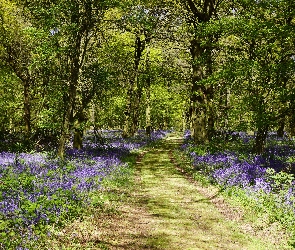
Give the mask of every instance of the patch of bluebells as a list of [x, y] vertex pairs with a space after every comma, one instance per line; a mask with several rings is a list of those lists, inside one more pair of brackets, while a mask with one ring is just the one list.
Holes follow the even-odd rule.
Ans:
[[[295, 170], [295, 143], [286, 136], [282, 138], [277, 137], [273, 132], [269, 134], [267, 140], [267, 146], [264, 153], [261, 155], [250, 154], [249, 151], [243, 153], [224, 150], [212, 153], [209, 149], [203, 154], [196, 153], [190, 135], [189, 131], [186, 131], [184, 137], [184, 143], [181, 148], [189, 155], [196, 170], [207, 176], [214, 182], [225, 188], [237, 187], [245, 190], [248, 195], [259, 201], [263, 196], [272, 196], [276, 202], [276, 206], [295, 213], [295, 181], [294, 176], [291, 172]], [[243, 132], [235, 132], [230, 135], [235, 137], [240, 143], [248, 144], [255, 138]]]
[[62, 161], [52, 157], [49, 153], [43, 152], [34, 153], [30, 154], [26, 153], [20, 153], [0, 152], [0, 235], [5, 237], [0, 238], [0, 247], [10, 248], [11, 243], [16, 234], [23, 239], [19, 242], [14, 242], [19, 249], [37, 237], [33, 229], [42, 226], [52, 224], [57, 224], [66, 217], [75, 216], [75, 213], [79, 213], [79, 209], [89, 204], [88, 196], [89, 192], [99, 189], [104, 178], [121, 169], [128, 166], [120, 160], [133, 150], [148, 144], [153, 141], [163, 138], [170, 131], [155, 131], [149, 138], [144, 135], [144, 131], [139, 131], [135, 137], [127, 139], [121, 138], [121, 131], [102, 131], [101, 133], [106, 142], [102, 143], [94, 142], [93, 135], [90, 131], [81, 150], [75, 150], [68, 148], [66, 151], [66, 159]]

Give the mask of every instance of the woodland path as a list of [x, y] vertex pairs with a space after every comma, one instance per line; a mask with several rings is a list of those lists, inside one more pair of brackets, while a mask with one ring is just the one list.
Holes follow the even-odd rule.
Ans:
[[[212, 202], [210, 197], [202, 195], [196, 184], [187, 178], [176, 166], [171, 151], [181, 144], [180, 138], [169, 136], [164, 142], [142, 154], [137, 161], [134, 185], [127, 190], [121, 192], [122, 200], [116, 200], [113, 205], [118, 212], [107, 215], [99, 215], [91, 221], [93, 229], [87, 230], [92, 233], [84, 238], [90, 238], [94, 246], [86, 249], [156, 249], [178, 250], [199, 249], [203, 250], [212, 249], [216, 250], [223, 249], [251, 250], [276, 249], [274, 245], [260, 240], [239, 227], [235, 221], [228, 218], [221, 213]], [[92, 236], [95, 231], [97, 236]]]

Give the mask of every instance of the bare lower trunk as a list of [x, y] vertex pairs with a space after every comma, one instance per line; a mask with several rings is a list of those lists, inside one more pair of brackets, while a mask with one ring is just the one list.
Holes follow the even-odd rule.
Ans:
[[203, 110], [200, 109], [199, 111], [196, 111], [197, 115], [194, 115], [192, 119], [192, 136], [194, 140], [194, 142], [198, 144], [207, 142], [206, 122], [205, 114]]
[[279, 137], [283, 137], [284, 135], [285, 121], [285, 117], [283, 118], [281, 118], [279, 122], [279, 127], [277, 131], [277, 136]]
[[82, 143], [83, 133], [80, 129], [76, 129], [74, 135], [73, 143], [73, 147], [74, 149], [78, 149], [78, 150], [82, 148]]
[[255, 142], [253, 149], [253, 153], [257, 154], [258, 155], [262, 154], [264, 152], [266, 141], [268, 130], [268, 126], [261, 126], [263, 127], [259, 127], [256, 135]]
[[203, 70], [202, 65], [197, 64], [196, 62], [198, 58], [203, 52], [200, 42], [194, 39], [191, 43], [191, 53], [193, 61], [192, 67], [193, 71], [192, 81], [193, 83], [191, 94], [191, 113], [192, 117], [191, 118], [192, 136], [195, 143], [202, 143], [207, 142], [206, 120], [205, 111], [205, 93], [204, 86], [201, 85], [200, 82], [203, 78]]
[[133, 85], [130, 85], [129, 88], [127, 95], [127, 102], [124, 114], [125, 114], [125, 119], [123, 128], [123, 132], [122, 137], [125, 138], [129, 137], [130, 135], [131, 114], [132, 110], [132, 99], [133, 89]]
[[58, 152], [58, 156], [62, 159], [64, 159], [65, 145], [67, 140], [70, 136], [70, 125], [72, 118], [74, 104], [76, 96], [76, 84], [71, 83], [70, 85], [69, 92], [69, 96], [65, 112], [64, 116], [64, 120], [62, 126], [61, 134], [59, 142]]
[[293, 136], [291, 137], [295, 136], [295, 102], [293, 101], [292, 101], [290, 106], [289, 117], [289, 130], [290, 136]]
[[[208, 120], [207, 121], [207, 136], [209, 141], [213, 140], [215, 133], [215, 115], [212, 101], [214, 97], [214, 93], [213, 88], [212, 86], [209, 86], [206, 91], [207, 101], [206, 105], [207, 107]], [[210, 72], [211, 74], [213, 73], [211, 72]]]
[[146, 135], [150, 137], [151, 135], [151, 115], [150, 98], [150, 88], [148, 85], [146, 92], [147, 92], [146, 107]]
[[225, 101], [224, 118], [224, 126], [223, 130], [228, 131], [229, 129], [229, 118], [230, 102], [230, 88], [228, 87], [226, 87], [226, 94], [225, 92], [226, 96]]
[[142, 89], [139, 85], [139, 83], [137, 83], [137, 91], [135, 93], [134, 99], [133, 110], [132, 115], [133, 115], [132, 119], [131, 134], [134, 135], [137, 131], [139, 127], [140, 108], [141, 99], [142, 95]]
[[68, 107], [65, 113], [64, 118], [63, 124], [62, 127], [61, 135], [59, 140], [58, 155], [61, 159], [64, 159], [65, 145], [68, 138], [70, 137], [69, 130], [70, 121], [71, 109]]
[[24, 84], [24, 114], [25, 132], [26, 134], [30, 134], [31, 130], [31, 116], [30, 93], [30, 83], [29, 81], [25, 81]]
[[214, 138], [215, 132], [215, 118], [213, 112], [211, 112], [209, 113], [208, 122], [208, 129], [207, 127], [208, 140], [210, 141]]
[[143, 42], [139, 36], [137, 36], [135, 40], [134, 63], [134, 77], [133, 79], [131, 78], [129, 87], [127, 95], [127, 102], [125, 112], [125, 120], [123, 132], [123, 137], [128, 137], [133, 136], [137, 129], [138, 123], [139, 109], [139, 105], [141, 97], [141, 88], [139, 85], [139, 66], [143, 50], [145, 49], [145, 43]]

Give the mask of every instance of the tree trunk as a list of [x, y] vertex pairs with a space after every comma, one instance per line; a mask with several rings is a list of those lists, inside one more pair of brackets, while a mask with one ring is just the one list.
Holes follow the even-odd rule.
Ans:
[[73, 82], [70, 83], [69, 93], [68, 100], [65, 111], [63, 124], [62, 125], [61, 136], [59, 142], [58, 152], [58, 156], [62, 159], [64, 159], [65, 145], [67, 140], [70, 136], [70, 124], [72, 119], [71, 117], [73, 113], [73, 109], [76, 96], [76, 85], [75, 78], [77, 77], [76, 75], [73, 79]]
[[194, 112], [194, 114], [192, 118], [192, 136], [196, 144], [202, 143], [206, 143], [207, 141], [206, 121], [204, 110], [200, 109], [199, 110]]
[[125, 119], [124, 124], [122, 137], [125, 138], [129, 137], [131, 133], [130, 134], [131, 121], [132, 103], [133, 88], [133, 84], [131, 83], [130, 82], [129, 88], [127, 94], [127, 101], [125, 110], [124, 115], [125, 113]]
[[230, 101], [230, 88], [228, 87], [226, 87], [226, 91], [225, 95], [226, 94], [225, 102], [224, 119], [224, 126], [223, 130], [226, 131], [230, 130], [229, 129], [229, 117]]
[[[75, 52], [73, 58], [71, 67], [71, 71], [69, 83], [69, 87], [68, 98], [66, 107], [65, 111], [64, 120], [62, 127], [62, 131], [59, 143], [58, 152], [58, 156], [62, 159], [64, 159], [65, 146], [67, 139], [70, 135], [70, 126], [72, 121], [73, 123], [73, 116], [76, 97], [77, 92], [77, 88], [80, 70], [79, 57], [78, 52]], [[80, 46], [79, 41], [78, 42], [76, 46], [77, 51]]]
[[206, 108], [205, 103], [206, 103], [205, 98], [205, 88], [199, 83], [203, 78], [203, 71], [202, 66], [195, 61], [201, 56], [204, 51], [201, 47], [200, 41], [193, 39], [191, 42], [191, 50], [190, 50], [193, 62], [192, 65], [192, 82], [191, 101], [191, 105], [192, 115], [191, 119], [192, 125], [192, 136], [195, 143], [202, 143], [207, 142], [206, 120], [205, 111]]
[[150, 137], [151, 135], [151, 114], [150, 97], [150, 87], [151, 81], [149, 69], [149, 65], [148, 67], [148, 71], [146, 91], [146, 135]]
[[78, 150], [82, 148], [83, 146], [82, 144], [84, 126], [85, 122], [88, 120], [87, 115], [88, 114], [84, 111], [85, 109], [86, 108], [82, 105], [75, 115], [75, 121], [74, 126], [75, 130], [73, 142], [73, 148]]
[[255, 143], [253, 149], [253, 153], [257, 154], [258, 155], [262, 154], [264, 152], [266, 141], [268, 130], [268, 126], [262, 126], [258, 128], [257, 134], [255, 139]]
[[259, 155], [263, 153], [265, 147], [268, 129], [269, 128], [270, 120], [266, 117], [265, 102], [264, 98], [261, 95], [257, 101], [258, 102], [253, 103], [256, 107], [257, 108], [256, 113], [256, 120], [257, 132], [254, 145], [253, 146], [253, 153]]
[[279, 127], [277, 131], [277, 136], [279, 137], [283, 137], [284, 135], [285, 121], [285, 116], [283, 117], [279, 120]]
[[289, 132], [291, 137], [295, 136], [295, 102], [293, 101], [292, 101], [290, 106], [289, 117]]
[[[208, 116], [207, 125], [207, 136], [209, 141], [210, 141], [214, 138], [215, 132], [215, 114], [213, 104], [213, 100], [212, 102], [214, 95], [214, 91], [212, 86], [209, 86], [207, 89], [206, 93], [207, 99], [207, 112]], [[212, 74], [212, 72], [209, 73]]]
[[127, 102], [125, 112], [125, 120], [123, 132], [123, 136], [124, 138], [128, 137], [133, 136], [137, 129], [139, 112], [138, 112], [141, 95], [142, 88], [140, 88], [139, 83], [139, 66], [143, 50], [144, 50], [145, 46], [144, 42], [142, 41], [141, 40], [139, 36], [137, 36], [135, 40], [134, 63], [134, 78], [130, 80], [129, 89], [128, 88], [127, 98]]
[[24, 87], [24, 114], [25, 132], [26, 134], [30, 134], [31, 132], [31, 113], [30, 96], [30, 82], [29, 80], [25, 80], [23, 83]]
[[73, 142], [73, 147], [74, 149], [78, 149], [78, 150], [82, 148], [82, 144], [83, 132], [79, 129], [75, 129], [74, 137]]
[[209, 110], [208, 121], [208, 130], [207, 128], [208, 140], [211, 141], [212, 141], [213, 137], [214, 139], [215, 131], [215, 119], [214, 114], [212, 110]]
[[131, 134], [133, 136], [135, 134], [138, 129], [139, 125], [140, 108], [140, 104], [142, 95], [142, 89], [138, 82], [137, 83], [137, 91], [136, 89], [134, 97], [133, 102], [134, 100], [133, 107], [132, 117]]
[[146, 115], [146, 135], [150, 137], [151, 135], [152, 126], [151, 125], [151, 110], [149, 101], [147, 99]]

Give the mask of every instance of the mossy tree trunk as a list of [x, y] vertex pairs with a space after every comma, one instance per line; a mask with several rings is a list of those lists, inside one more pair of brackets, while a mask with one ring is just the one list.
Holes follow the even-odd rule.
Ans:
[[195, 143], [203, 143], [207, 141], [206, 120], [206, 106], [205, 87], [200, 83], [204, 76], [203, 68], [202, 65], [198, 64], [197, 61], [204, 51], [201, 46], [201, 41], [195, 39], [191, 40], [191, 54], [193, 63], [192, 64], [192, 79], [191, 102], [191, 110], [192, 136]]
[[212, 103], [212, 99], [214, 95], [214, 88], [209, 84], [203, 82], [213, 74], [213, 61], [212, 56], [213, 44], [216, 42], [212, 35], [208, 35], [201, 33], [204, 26], [211, 21], [212, 17], [217, 13], [217, 8], [219, 8], [220, 2], [215, 0], [201, 1], [186, 0], [181, 2], [191, 15], [188, 15], [188, 23], [193, 26], [192, 38], [190, 45], [190, 51], [192, 62], [192, 85], [190, 101], [191, 105], [191, 125], [192, 135], [195, 143], [206, 143], [213, 137], [215, 120]]

